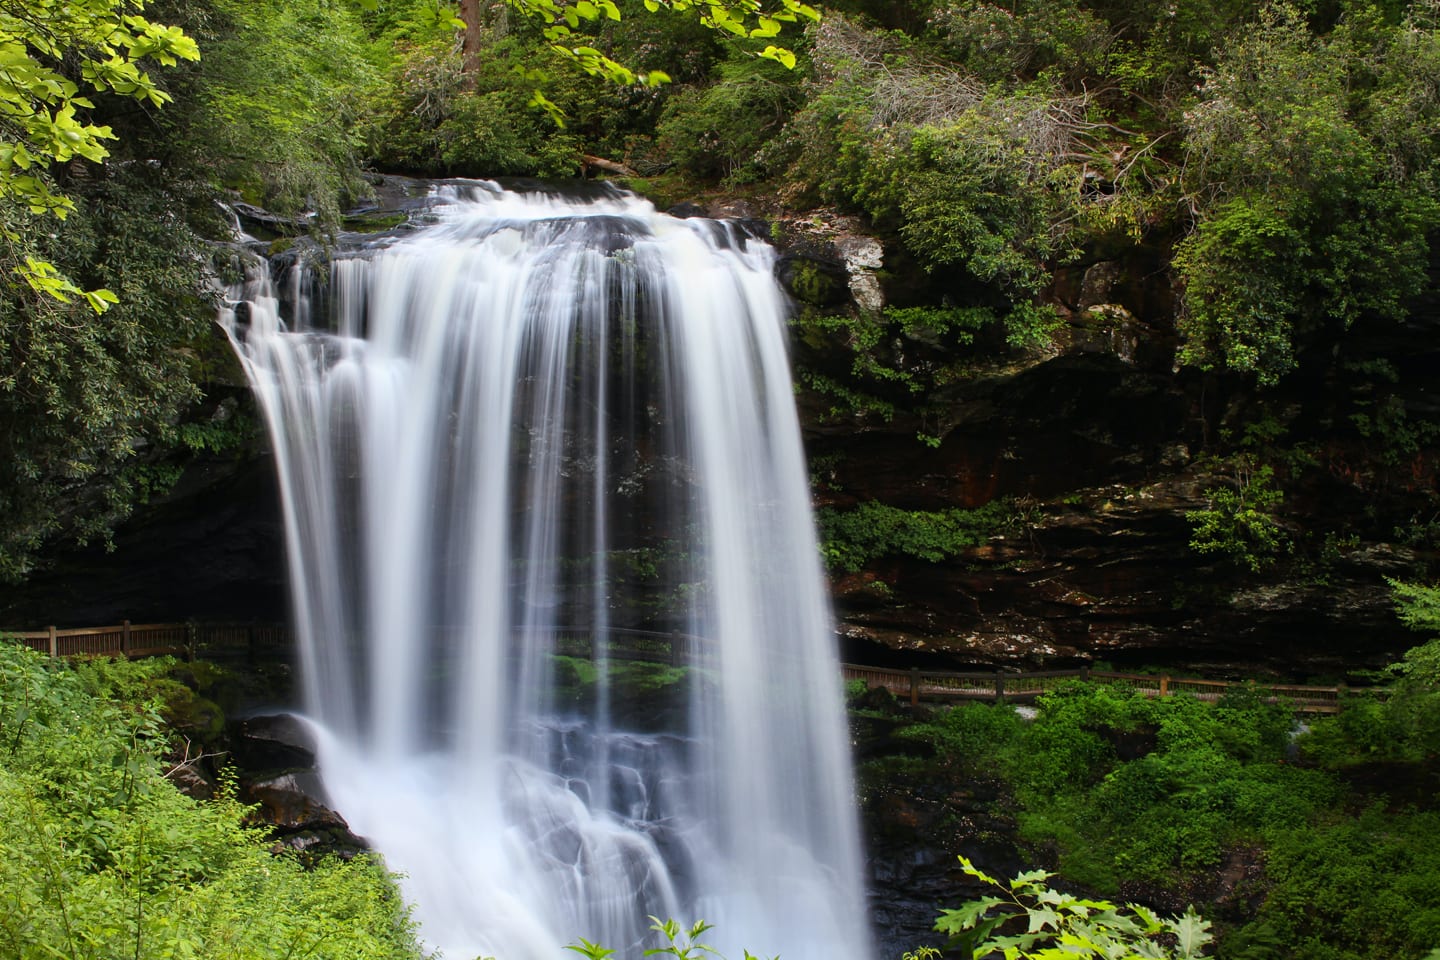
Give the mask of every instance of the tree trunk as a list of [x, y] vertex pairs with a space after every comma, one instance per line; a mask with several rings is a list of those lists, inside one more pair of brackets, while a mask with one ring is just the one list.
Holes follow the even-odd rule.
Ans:
[[502, 0], [459, 0], [459, 17], [466, 25], [462, 38], [462, 73], [472, 75], [478, 70], [483, 47], [491, 40], [506, 35], [508, 24], [508, 5]]
[[484, 14], [488, 12], [485, 0], [460, 0], [460, 18], [466, 25], [462, 40], [462, 73], [472, 75], [477, 72], [480, 62], [480, 52], [483, 34], [487, 25]]

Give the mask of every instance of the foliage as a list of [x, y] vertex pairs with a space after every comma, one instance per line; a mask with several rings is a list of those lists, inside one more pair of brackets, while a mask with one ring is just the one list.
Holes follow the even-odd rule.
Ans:
[[[659, 69], [638, 73], [587, 42], [590, 38], [580, 31], [582, 22], [621, 21], [621, 8], [612, 0], [580, 0], [574, 3], [558, 3], [553, 0], [507, 0], [509, 6], [543, 24], [543, 36], [552, 53], [572, 62], [587, 74], [618, 84], [640, 84], [654, 86], [669, 82], [669, 75]], [[821, 19], [818, 10], [800, 0], [777, 0], [768, 4], [757, 0], [643, 0], [646, 11], [653, 14], [663, 9], [678, 13], [694, 12], [703, 26], [733, 37], [766, 43], [755, 55], [793, 69], [796, 61], [792, 51], [765, 41], [778, 36], [784, 25]], [[534, 104], [545, 108], [548, 102], [537, 90]], [[548, 109], [558, 120], [561, 115], [551, 104]]]
[[[558, 177], [578, 174], [580, 148], [571, 135], [556, 131], [545, 117], [526, 109], [534, 82], [515, 70], [531, 50], [519, 38], [501, 38], [488, 45], [480, 67], [468, 75], [462, 75], [460, 53], [446, 37], [415, 46], [406, 45], [391, 66], [386, 89], [377, 99], [375, 117], [368, 132], [370, 154], [386, 166], [427, 175], [524, 175]], [[552, 89], [551, 94], [566, 103], [566, 98]]]
[[1166, 918], [1134, 903], [1121, 908], [1110, 902], [1082, 898], [1050, 888], [1045, 884], [1054, 874], [1039, 870], [1022, 873], [1006, 884], [991, 878], [961, 855], [960, 861], [965, 873], [999, 892], [960, 908], [943, 910], [935, 929], [950, 936], [947, 948], [977, 960], [1001, 953], [1009, 960], [1062, 960], [1066, 958], [1174, 958], [1178, 960], [1201, 957], [1213, 939], [1209, 924], [1191, 907], [1180, 917]]
[[1263, 960], [1387, 960], [1428, 955], [1440, 939], [1440, 811], [1394, 811], [1374, 803], [1355, 816], [1331, 815], [1319, 824], [1276, 834], [1267, 852], [1267, 878], [1270, 889], [1254, 921], [1241, 934], [1267, 928], [1276, 945], [1272, 950], [1220, 955]]
[[153, 452], [167, 450], [181, 414], [198, 398], [196, 379], [210, 355], [224, 347], [211, 331], [213, 304], [202, 292], [200, 270], [205, 249], [179, 218], [198, 206], [197, 217], [212, 215], [213, 205], [187, 183], [173, 181], [151, 166], [129, 164], [107, 167], [107, 174], [72, 192], [85, 199], [52, 236], [35, 238], [36, 248], [81, 284], [112, 288], [121, 300], [96, 322], [80, 306], [12, 290], [0, 313], [0, 579], [19, 580], [33, 568], [36, 553], [47, 540], [64, 537], [83, 541], [100, 537], [155, 489], [150, 469], [159, 465]]
[[[23, 4], [24, 16], [52, 14], [57, 43], [84, 21], [97, 30], [121, 21], [104, 44], [76, 31], [70, 55], [47, 66], [70, 79], [43, 84], [66, 96], [113, 81], [116, 88], [88, 96], [76, 117], [113, 135], [107, 164], [94, 169], [77, 161], [55, 165], [44, 175], [67, 199], [64, 220], [37, 221], [13, 202], [0, 202], [0, 228], [12, 236], [6, 257], [46, 263], [79, 289], [100, 289], [119, 301], [97, 322], [80, 303], [63, 303], [23, 283], [0, 286], [0, 576], [17, 581], [35, 569], [39, 552], [49, 542], [106, 540], [114, 524], [179, 477], [189, 451], [213, 448], [213, 424], [187, 422], [200, 396], [200, 383], [229, 352], [213, 329], [214, 303], [208, 273], [210, 247], [203, 238], [223, 235], [227, 228], [214, 205], [216, 187], [240, 188], [248, 199], [335, 223], [345, 195], [360, 190], [350, 122], [370, 69], [347, 5], [316, 1], [297, 3], [164, 3], [181, 26], [161, 28], [139, 18], [140, 4], [91, 2], [77, 4]], [[192, 52], [197, 40], [207, 52], [203, 60], [178, 63], [166, 72], [166, 90], [142, 71], [140, 80], [126, 79], [133, 67]], [[30, 21], [0, 4], [0, 18], [13, 36]], [[134, 106], [141, 95], [147, 107], [166, 102], [159, 114]]]
[[1405, 582], [1389, 578], [1388, 582], [1393, 592], [1397, 613], [1404, 624], [1411, 629], [1430, 635], [1428, 641], [1408, 651], [1400, 662], [1392, 666], [1391, 672], [1412, 683], [1440, 690], [1440, 586]]
[[6, 81], [0, 85], [0, 240], [5, 244], [0, 259], [36, 293], [64, 302], [78, 296], [97, 314], [116, 301], [113, 292], [102, 288], [85, 291], [48, 261], [33, 256], [21, 233], [37, 216], [51, 215], [63, 219], [76, 208], [73, 199], [56, 190], [50, 167], [81, 159], [99, 164], [109, 153], [104, 141], [116, 139], [111, 127], [88, 121], [84, 112], [96, 106], [89, 94], [111, 94], [158, 108], [172, 99], [145, 71], [146, 60], [163, 67], [199, 57], [197, 45], [181, 29], [147, 21], [142, 15], [145, 0], [8, 0], [0, 5], [0, 62]]
[[[804, 312], [792, 322], [800, 336], [819, 352], [839, 341], [849, 365], [843, 381], [814, 369], [803, 369], [798, 376], [808, 387], [830, 397], [834, 404], [830, 417], [874, 413], [888, 421], [894, 417], [896, 405], [909, 397], [912, 404], [940, 387], [965, 376], [965, 348], [974, 343], [976, 333], [995, 322], [993, 312], [980, 308], [886, 308], [881, 316], [818, 315]], [[922, 357], [944, 350], [944, 359], [938, 362]]]
[[875, 559], [900, 554], [935, 563], [954, 557], [1000, 533], [1014, 528], [1017, 513], [1009, 501], [994, 501], [976, 509], [951, 508], [940, 511], [909, 511], [869, 500], [846, 512], [826, 507], [817, 512], [823, 553], [827, 566], [853, 574]]
[[895, 732], [898, 739], [925, 742], [933, 747], [941, 761], [973, 775], [988, 775], [1008, 768], [1014, 761], [1010, 754], [1021, 738], [1023, 721], [1014, 708], [1006, 704], [973, 704], [939, 712], [927, 719], [900, 728]]
[[[0, 843], [7, 852], [0, 864], [0, 951], [17, 960], [46, 957], [133, 957], [137, 960], [224, 955], [244, 960], [303, 955], [319, 958], [389, 958], [421, 956], [392, 880], [376, 864], [326, 862], [307, 872], [291, 857], [271, 855], [262, 836], [242, 826], [245, 810], [228, 795], [216, 803], [200, 803], [183, 796], [164, 778], [158, 756], [161, 728], [154, 706], [117, 705], [90, 692], [77, 674], [22, 647], [0, 646]], [[105, 689], [104, 676], [90, 675], [91, 689]]]
[[1075, 141], [1085, 105], [1052, 87], [988, 88], [963, 72], [932, 62], [904, 38], [867, 31], [838, 17], [830, 17], [817, 32], [814, 54], [823, 84], [791, 126], [798, 150], [793, 174], [817, 193], [863, 209], [883, 228], [894, 230], [922, 266], [934, 272], [960, 266], [974, 283], [991, 284], [1013, 300], [1025, 299], [1043, 286], [1051, 266], [1073, 252], [1067, 227], [1079, 200], [1080, 168], [1071, 158], [1082, 151]]
[[1273, 562], [1276, 555], [1289, 547], [1289, 539], [1274, 518], [1274, 509], [1283, 499], [1283, 493], [1274, 486], [1274, 469], [1268, 465], [1254, 466], [1250, 458], [1236, 459], [1233, 484], [1207, 490], [1209, 504], [1206, 509], [1188, 512], [1185, 517], [1191, 525], [1190, 549], [1202, 554], [1216, 554], [1240, 567], [1256, 572]]
[[669, 98], [655, 131], [657, 149], [688, 176], [721, 180], [729, 186], [737, 186], [767, 176], [763, 150], [797, 107], [800, 95], [796, 74], [769, 61], [735, 56], [719, 65], [717, 80], [708, 86], [682, 88]]
[[1334, 769], [1374, 763], [1425, 765], [1440, 754], [1440, 587], [1390, 580], [1399, 619], [1409, 627], [1430, 636], [1429, 640], [1408, 650], [1401, 660], [1389, 666], [1387, 673], [1394, 680], [1386, 691], [1355, 694], [1348, 698], [1340, 715], [1317, 722], [1301, 743], [1308, 759]]
[[192, 28], [206, 53], [202, 63], [177, 78], [177, 92], [182, 98], [165, 117], [166, 150], [173, 162], [198, 171], [213, 186], [238, 191], [244, 199], [287, 215], [309, 215], [329, 230], [338, 225], [340, 209], [369, 190], [360, 177], [360, 123], [377, 82], [379, 53], [369, 48], [352, 6], [319, 0], [280, 1], [214, 0]]
[[1273, 383], [1296, 365], [1295, 348], [1321, 334], [1335, 336], [1359, 322], [1404, 317], [1408, 298], [1422, 288], [1429, 247], [1426, 236], [1440, 221], [1432, 186], [1437, 155], [1434, 143], [1416, 132], [1440, 111], [1440, 93], [1426, 80], [1440, 65], [1440, 47], [1432, 26], [1415, 20], [1389, 27], [1370, 9], [1359, 6], [1328, 38], [1315, 35], [1297, 8], [1274, 3], [1262, 9], [1259, 24], [1230, 38], [1214, 68], [1205, 72], [1199, 103], [1186, 113], [1186, 187], [1199, 216], [1198, 228], [1178, 248], [1174, 262], [1185, 284], [1183, 331], [1188, 339], [1182, 358], [1202, 366], [1221, 365], [1254, 374], [1262, 385]]
[[[1264, 703], [1263, 688], [1232, 688], [1213, 706], [1181, 694], [1154, 700], [1117, 686], [1073, 683], [1041, 696], [1034, 721], [1019, 724], [1012, 709], [970, 703], [936, 715], [899, 735], [933, 743], [944, 766], [926, 768], [1001, 779], [1011, 786], [1021, 832], [1035, 856], [1054, 858], [1063, 880], [1106, 893], [1143, 890], [1174, 903], [1217, 874], [1247, 863], [1264, 878], [1235, 888], [1235, 895], [1254, 904], [1231, 917], [1238, 926], [1222, 928], [1217, 954], [1229, 960], [1364, 960], [1421, 955], [1440, 940], [1440, 914], [1435, 910], [1440, 824], [1430, 787], [1435, 750], [1401, 750], [1386, 741], [1407, 736], [1401, 725], [1417, 721], [1412, 705], [1393, 715], [1383, 709], [1392, 701], [1351, 697], [1336, 717], [1306, 720], [1312, 731], [1295, 738], [1293, 714], [1282, 705]], [[1057, 905], [1003, 894], [947, 914], [951, 932], [970, 935], [974, 943], [952, 942], [964, 956], [999, 956], [995, 939], [979, 953], [968, 953], [987, 937], [1026, 936], [1046, 928], [1033, 912]], [[990, 927], [1002, 914], [1028, 919]], [[1440, 709], [1430, 705], [1430, 731]], [[1050, 878], [1024, 874], [1019, 883]]]
[[1324, 768], [1341, 770], [1374, 763], [1424, 765], [1440, 752], [1440, 692], [1411, 684], [1401, 684], [1383, 696], [1368, 692], [1354, 693], [1347, 697], [1338, 716], [1317, 719], [1298, 744], [1306, 759]]

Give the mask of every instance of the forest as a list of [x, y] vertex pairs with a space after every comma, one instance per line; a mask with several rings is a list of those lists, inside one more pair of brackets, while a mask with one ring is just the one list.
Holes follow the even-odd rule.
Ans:
[[[88, 615], [58, 608], [84, 593], [90, 618], [231, 619], [239, 608], [284, 606], [276, 582], [236, 573], [225, 597], [178, 585], [174, 567], [147, 567], [128, 552], [166, 509], [220, 513], [205, 480], [264, 461], [265, 439], [217, 316], [237, 217], [279, 257], [321, 257], [346, 237], [387, 232], [406, 219], [384, 196], [391, 178], [607, 179], [679, 215], [728, 216], [756, 225], [780, 251], [778, 275], [792, 301], [791, 354], [822, 552], [846, 658], [908, 665], [1111, 664], [1273, 683], [1313, 680], [1352, 688], [1336, 717], [1303, 718], [1251, 695], [1207, 705], [1074, 685], [1046, 694], [1031, 721], [1000, 705], [909, 713], [886, 696], [850, 691], [862, 809], [869, 834], [945, 852], [946, 897], [981, 898], [990, 875], [1050, 871], [1001, 888], [1141, 904], [1142, 913], [1080, 932], [1111, 944], [1080, 956], [1383, 958], [1440, 956], [1440, 586], [1440, 406], [1435, 401], [1440, 292], [1440, 4], [1433, 0], [995, 0], [727, 0], [37, 0], [0, 0], [0, 626], [19, 628]], [[386, 872], [373, 862], [274, 858], [218, 765], [216, 799], [195, 804], [164, 782], [190, 744], [222, 739], [185, 711], [216, 692], [190, 668], [165, 661], [58, 668], [12, 650], [0, 662], [1, 939], [14, 957], [419, 956], [423, 949]], [[936, 901], [907, 949], [986, 958], [1008, 927], [987, 920]], [[137, 568], [135, 593], [105, 593], [118, 566]], [[622, 575], [648, 584], [657, 558], [634, 554]], [[1189, 905], [1213, 924], [1186, 953]], [[690, 960], [693, 940], [672, 929], [666, 952]], [[1033, 937], [1005, 956], [1055, 956]]]

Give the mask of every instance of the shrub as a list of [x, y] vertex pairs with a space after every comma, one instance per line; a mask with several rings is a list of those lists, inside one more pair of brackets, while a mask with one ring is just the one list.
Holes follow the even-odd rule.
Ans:
[[13, 959], [120, 957], [142, 960], [215, 956], [254, 960], [299, 955], [336, 960], [391, 960], [422, 956], [392, 878], [373, 861], [324, 862], [308, 872], [293, 857], [272, 855], [262, 835], [242, 825], [245, 812], [228, 789], [218, 802], [197, 802], [179, 793], [164, 777], [158, 754], [164, 739], [156, 705], [118, 704], [95, 695], [131, 690], [151, 672], [148, 667], [107, 672], [89, 671], [86, 678], [27, 649], [0, 644], [0, 849], [7, 851], [0, 864], [0, 954]]
[[996, 501], [972, 510], [953, 508], [941, 511], [909, 511], [871, 501], [847, 511], [823, 508], [817, 514], [825, 560], [830, 567], [852, 573], [859, 572], [869, 561], [889, 555], [904, 555], [935, 563], [951, 558], [1014, 526], [1017, 521], [1015, 508], [1007, 501]]

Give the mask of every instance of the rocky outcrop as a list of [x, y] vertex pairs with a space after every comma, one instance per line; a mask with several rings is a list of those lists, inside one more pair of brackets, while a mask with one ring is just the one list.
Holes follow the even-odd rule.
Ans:
[[[910, 510], [971, 509], [997, 501], [1012, 503], [1014, 519], [984, 544], [937, 563], [896, 552], [833, 581], [848, 657], [878, 659], [888, 651], [934, 654], [953, 664], [1064, 660], [1165, 663], [1216, 672], [1270, 669], [1283, 676], [1332, 673], [1389, 662], [1415, 640], [1395, 619], [1386, 577], [1423, 577], [1426, 558], [1396, 539], [1413, 517], [1431, 515], [1437, 507], [1433, 451], [1416, 450], [1408, 463], [1383, 464], [1373, 440], [1335, 429], [1335, 382], [1294, 380], [1260, 399], [1246, 382], [1180, 368], [1175, 364], [1174, 293], [1164, 272], [1141, 253], [1132, 262], [1104, 261], [1059, 271], [1048, 300], [1065, 322], [1042, 350], [999, 352], [885, 421], [872, 415], [835, 416], [831, 397], [802, 390], [799, 401], [820, 504], [842, 510], [870, 500]], [[1213, 490], [1235, 489], [1233, 464], [1256, 454], [1257, 444], [1241, 446], [1246, 425], [1261, 419], [1287, 439], [1264, 456], [1283, 462], [1283, 498], [1270, 511], [1283, 545], [1257, 569], [1191, 548], [1192, 514], [1211, 506]], [[801, 342], [794, 355], [797, 367], [844, 377], [846, 354], [835, 345]], [[891, 352], [921, 366], [926, 362], [924, 343], [897, 344]], [[940, 435], [938, 446], [916, 441], [919, 434]]]
[[311, 857], [332, 855], [349, 858], [368, 849], [367, 841], [353, 834], [344, 818], [332, 808], [315, 764], [316, 739], [310, 725], [291, 714], [253, 715], [234, 724], [231, 734], [232, 748], [239, 772], [240, 800], [256, 806], [255, 818], [269, 828], [277, 846]]

